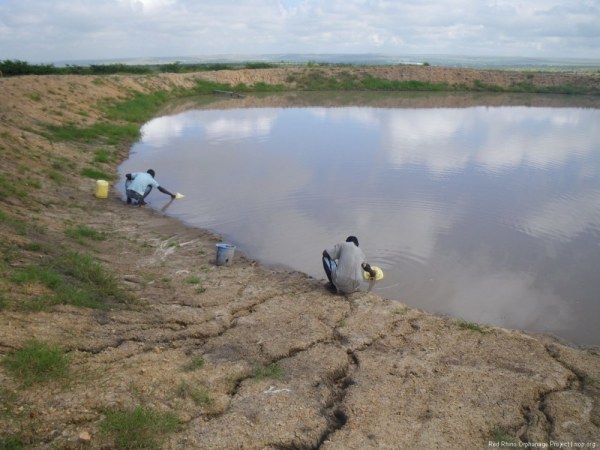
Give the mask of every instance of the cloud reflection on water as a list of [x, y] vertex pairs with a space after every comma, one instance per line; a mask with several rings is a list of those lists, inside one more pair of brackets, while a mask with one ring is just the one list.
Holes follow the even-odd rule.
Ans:
[[543, 204], [524, 216], [520, 222], [519, 227], [522, 231], [538, 238], [547, 238], [562, 242], [568, 242], [584, 232], [591, 230], [600, 231], [600, 190], [590, 189], [570, 196], [554, 199]]
[[[586, 305], [578, 310], [527, 260], [531, 253], [550, 254], [548, 242], [565, 242], [600, 228], [599, 164], [600, 120], [598, 110], [514, 107], [447, 109], [349, 108], [276, 109], [272, 108], [190, 112], [156, 119], [143, 126], [143, 141], [135, 146], [133, 155], [121, 168], [122, 174], [140, 165], [161, 167], [161, 181], [172, 189], [193, 194], [169, 207], [169, 213], [199, 227], [208, 227], [234, 240], [247, 254], [269, 263], [281, 263], [321, 278], [320, 251], [349, 234], [357, 234], [369, 258], [386, 270], [386, 278], [375, 287], [385, 296], [399, 299], [411, 305], [480, 322], [559, 333], [571, 339], [598, 340], [597, 332], [574, 330], [573, 323], [586, 323]], [[587, 295], [599, 286], [573, 287], [585, 304]], [[148, 152], [149, 148], [168, 148], [168, 152]]]
[[484, 106], [460, 110], [434, 109], [396, 110], [387, 116], [387, 123], [381, 123], [382, 132], [386, 138], [392, 164], [399, 166], [410, 164], [420, 164], [434, 174], [461, 171], [474, 162], [485, 170], [496, 172], [518, 167], [529, 166], [536, 168], [544, 168], [563, 165], [570, 158], [584, 156], [598, 147], [589, 146], [589, 142], [600, 142], [600, 122], [597, 112], [593, 114], [576, 109], [560, 110], [548, 108], [506, 107], [488, 108]]

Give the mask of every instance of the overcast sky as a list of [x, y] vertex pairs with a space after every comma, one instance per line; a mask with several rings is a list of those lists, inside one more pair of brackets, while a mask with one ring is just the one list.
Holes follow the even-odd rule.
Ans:
[[600, 58], [600, 0], [0, 0], [0, 60], [17, 59], [32, 62], [47, 62], [144, 57], [179, 57], [192, 56], [280, 54], [289, 53], [383, 54], [394, 55], [431, 54], [474, 56], [498, 56]]

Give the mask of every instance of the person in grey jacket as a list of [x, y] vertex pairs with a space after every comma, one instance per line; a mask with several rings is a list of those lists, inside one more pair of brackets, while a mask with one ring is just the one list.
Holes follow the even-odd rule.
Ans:
[[367, 271], [373, 277], [375, 277], [375, 272], [367, 262], [364, 253], [359, 247], [358, 239], [354, 236], [348, 236], [345, 242], [336, 244], [333, 248], [324, 250], [322, 254], [322, 258], [323, 266], [329, 281], [339, 294], [348, 294], [357, 291], [360, 285], [360, 281], [363, 277], [363, 271]]

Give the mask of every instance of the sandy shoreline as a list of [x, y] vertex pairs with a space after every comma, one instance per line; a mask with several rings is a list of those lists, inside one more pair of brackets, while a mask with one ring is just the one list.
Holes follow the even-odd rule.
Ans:
[[[108, 448], [112, 439], [99, 431], [107, 411], [127, 411], [139, 406], [176, 414], [183, 423], [179, 431], [164, 436], [163, 448], [320, 448], [329, 449], [400, 448], [488, 448], [490, 440], [503, 438], [535, 443], [579, 442], [600, 444], [600, 349], [578, 349], [548, 337], [499, 328], [466, 329], [452, 319], [434, 316], [362, 291], [347, 298], [328, 295], [321, 282], [295, 272], [267, 268], [238, 253], [232, 267], [214, 266], [214, 246], [219, 238], [208, 232], [187, 227], [150, 209], [125, 208], [114, 189], [105, 201], [93, 197], [94, 181], [78, 175], [83, 168], [93, 166], [98, 147], [108, 149], [116, 156], [100, 167], [113, 171], [129, 149], [106, 144], [51, 141], [41, 134], [45, 124], [89, 126], [102, 119], [102, 101], [127, 97], [128, 93], [192, 87], [197, 77], [233, 83], [286, 83], [290, 75], [287, 68], [146, 76], [79, 77], [71, 76], [0, 78], [0, 132], [2, 136], [3, 178], [33, 193], [22, 197], [5, 187], [0, 205], [6, 218], [1, 223], [3, 251], [15, 255], [3, 265], [2, 294], [7, 306], [0, 310], [0, 358], [20, 348], [31, 338], [58, 345], [70, 353], [72, 376], [67, 383], [56, 381], [25, 388], [0, 364], [0, 439], [18, 436], [27, 448]], [[23, 312], [14, 304], [45, 290], [38, 284], [15, 285], [10, 276], [17, 269], [44, 258], [44, 252], [31, 250], [37, 242], [93, 254], [138, 301], [129, 308], [104, 311], [58, 305], [42, 312]], [[476, 79], [500, 85], [513, 83], [527, 74], [460, 69], [370, 68], [383, 78], [457, 82]], [[80, 224], [107, 234], [107, 240], [82, 242], [68, 238], [64, 231]], [[598, 76], [581, 79], [565, 74], [548, 74], [548, 79], [536, 76], [540, 83], [598, 83]], [[276, 364], [282, 372], [278, 378], [257, 377], [255, 367]], [[181, 386], [202, 387], [211, 401], [199, 402]], [[182, 369], [195, 357], [206, 363], [194, 372]]]

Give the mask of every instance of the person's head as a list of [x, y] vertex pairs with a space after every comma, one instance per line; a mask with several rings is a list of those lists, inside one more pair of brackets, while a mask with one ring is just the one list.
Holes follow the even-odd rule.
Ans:
[[346, 242], [353, 242], [358, 248], [359, 244], [358, 239], [354, 236], [349, 236], [346, 238]]
[[155, 171], [152, 169], [148, 169], [147, 172], [149, 174], [154, 178], [155, 176]]

